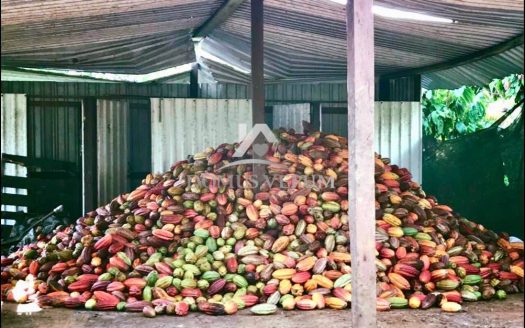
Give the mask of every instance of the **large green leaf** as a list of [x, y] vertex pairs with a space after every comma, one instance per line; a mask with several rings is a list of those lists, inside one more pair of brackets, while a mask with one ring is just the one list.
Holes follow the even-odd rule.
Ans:
[[524, 96], [524, 76], [515, 74], [504, 78], [491, 81], [488, 85], [482, 88], [469, 86], [463, 86], [454, 90], [429, 90], [424, 92], [422, 99], [422, 105], [424, 120], [423, 125], [425, 134], [441, 140], [445, 140], [455, 138], [465, 134], [472, 133], [489, 126], [493, 122], [486, 118], [486, 110], [489, 104], [500, 99], [511, 100], [515, 103], [519, 102]]

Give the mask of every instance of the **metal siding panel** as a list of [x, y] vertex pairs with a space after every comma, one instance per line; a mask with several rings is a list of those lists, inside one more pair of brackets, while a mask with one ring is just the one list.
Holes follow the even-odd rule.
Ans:
[[[400, 139], [400, 145], [406, 145], [410, 144], [410, 131], [409, 129], [412, 116], [412, 103], [406, 102], [401, 106], [400, 131], [401, 134]], [[400, 152], [400, 165], [406, 166], [410, 164], [411, 156], [411, 152], [410, 148], [406, 147], [401, 147]]]
[[374, 144], [375, 152], [381, 154], [381, 138], [380, 138], [382, 131], [381, 121], [379, 113], [380, 107], [379, 102], [375, 102], [374, 121], [375, 132], [374, 135]]
[[132, 147], [128, 147], [129, 151], [129, 171], [130, 177], [128, 180], [130, 183], [130, 187], [133, 188], [139, 185], [146, 172], [151, 172], [151, 105], [148, 98], [147, 100], [130, 100], [129, 109], [130, 113], [128, 118], [129, 122], [128, 127], [129, 127], [128, 136], [129, 136], [128, 145], [132, 145]]
[[[390, 158], [392, 163], [408, 168], [411, 172], [415, 181], [421, 182], [422, 174], [422, 114], [419, 102], [375, 102], [375, 107], [374, 118], [375, 128], [374, 139], [375, 151], [385, 157]], [[337, 133], [342, 135], [346, 135], [347, 123], [346, 104], [342, 103], [334, 103], [330, 104], [322, 103], [323, 112], [322, 117], [322, 131], [326, 133]], [[327, 112], [327, 108], [331, 108], [331, 113]]]
[[[25, 94], [1, 94], [1, 153], [24, 156], [27, 156], [27, 99]], [[4, 174], [12, 176], [16, 176], [25, 177], [27, 173], [27, 169], [23, 166], [7, 163], [3, 166]], [[28, 193], [26, 189], [10, 188], [2, 188], [2, 192], [14, 194], [19, 194], [23, 195]], [[26, 207], [18, 206], [10, 206], [2, 205], [2, 210], [9, 211], [18, 211], [27, 210]]]
[[380, 109], [379, 113], [380, 117], [381, 132], [380, 137], [380, 154], [384, 157], [388, 157], [390, 153], [390, 143], [389, 141], [391, 124], [390, 126], [390, 106], [384, 102], [380, 102]]
[[177, 161], [185, 159], [189, 155], [202, 151], [211, 146], [215, 147], [224, 142], [232, 143], [239, 141], [238, 130], [238, 124], [245, 124], [251, 127], [251, 100], [205, 99], [167, 99], [151, 98], [152, 132], [152, 168], [154, 172], [163, 172]]
[[[398, 159], [398, 162], [400, 159], [400, 150], [401, 146], [400, 141], [400, 127], [401, 125], [400, 118], [402, 103], [397, 103], [390, 107], [390, 122], [391, 126], [390, 141], [390, 156]], [[395, 162], [399, 165], [402, 163]]]
[[412, 140], [414, 141], [413, 156], [411, 163], [411, 167], [413, 171], [413, 175], [414, 179], [420, 183], [423, 183], [422, 174], [422, 165], [423, 157], [422, 159], [423, 145], [422, 139], [423, 135], [423, 129], [422, 114], [421, 105], [418, 101], [417, 103], [412, 103], [412, 124], [414, 132], [412, 136]]
[[64, 99], [60, 98], [48, 99], [33, 98], [28, 103], [28, 129], [33, 132], [28, 134], [28, 156], [38, 158], [71, 162], [77, 165], [78, 172], [80, 172], [81, 162], [81, 102], [77, 99]]
[[384, 157], [390, 158], [392, 163], [408, 168], [411, 172], [415, 181], [421, 182], [422, 174], [422, 127], [420, 103], [416, 102], [376, 102], [375, 120], [376, 126], [375, 138], [379, 141], [376, 145], [376, 150]]
[[101, 98], [122, 96], [121, 97], [129, 96], [132, 97], [163, 97], [184, 98], [189, 96], [188, 88], [188, 84], [144, 84], [128, 83], [68, 82], [44, 82], [32, 81], [28, 82], [16, 81], [2, 81], [2, 91], [5, 93], [25, 93], [29, 98], [30, 96], [51, 98], [58, 97], [72, 98], [85, 97], [96, 97]]
[[297, 132], [303, 132], [302, 120], [310, 122], [310, 103], [305, 103], [303, 104], [297, 104], [275, 105], [273, 107], [273, 122], [274, 128], [280, 128], [282, 127], [288, 129], [293, 128]]
[[159, 138], [156, 137], [161, 131], [158, 126], [159, 124], [158, 119], [160, 103], [160, 98], [150, 98], [151, 110], [151, 140], [152, 144], [151, 151], [151, 168], [152, 172], [157, 172], [157, 168], [158, 167], [154, 166], [153, 158], [157, 158], [162, 163], [162, 156], [161, 147], [156, 147]]
[[125, 100], [111, 100], [97, 99], [97, 150], [98, 168], [97, 172], [98, 194], [98, 205], [105, 204], [112, 200], [115, 196], [128, 189], [128, 140], [129, 136], [128, 131], [129, 103]]

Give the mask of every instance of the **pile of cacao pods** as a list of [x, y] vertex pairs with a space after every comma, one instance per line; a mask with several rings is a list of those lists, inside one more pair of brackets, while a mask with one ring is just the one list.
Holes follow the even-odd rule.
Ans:
[[[190, 311], [199, 311], [209, 314], [231, 314], [249, 306], [254, 314], [272, 314], [279, 306], [286, 310], [343, 309], [351, 306], [352, 292], [351, 257], [349, 251], [347, 184], [348, 166], [347, 139], [315, 132], [305, 135], [279, 129], [277, 135], [279, 142], [270, 146], [265, 158], [272, 163], [266, 167], [267, 181], [256, 189], [251, 165], [224, 166], [239, 160], [232, 155], [239, 144], [225, 144], [209, 149], [176, 163], [165, 174], [149, 174], [138, 188], [79, 218], [74, 225], [59, 227], [52, 233], [8, 256], [1, 259], [2, 300], [18, 302], [36, 302], [42, 306], [142, 312], [148, 318], [158, 314], [185, 315]], [[390, 164], [388, 159], [375, 156], [376, 199], [377, 309], [381, 311], [397, 308], [429, 308], [434, 306], [450, 312], [460, 311], [462, 302], [505, 298], [507, 294], [523, 292], [523, 243], [510, 242], [508, 235], [495, 233], [458, 215], [449, 207], [426, 195], [407, 170]], [[303, 177], [324, 177], [310, 182]], [[253, 157], [250, 149], [244, 158]]]

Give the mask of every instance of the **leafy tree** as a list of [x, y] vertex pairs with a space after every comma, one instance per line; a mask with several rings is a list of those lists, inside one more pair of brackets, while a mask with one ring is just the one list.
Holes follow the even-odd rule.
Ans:
[[431, 136], [440, 141], [456, 138], [460, 136], [472, 133], [490, 126], [495, 120], [486, 116], [486, 110], [490, 103], [500, 100], [500, 99], [511, 100], [514, 104], [523, 99], [524, 76], [515, 74], [504, 78], [494, 80], [484, 87], [468, 86], [463, 86], [454, 90], [444, 90], [442, 89], [425, 91], [422, 98], [423, 116], [424, 114], [423, 126], [425, 135]]

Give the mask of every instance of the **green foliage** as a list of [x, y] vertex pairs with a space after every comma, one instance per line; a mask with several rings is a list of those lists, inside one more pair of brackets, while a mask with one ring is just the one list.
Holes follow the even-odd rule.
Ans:
[[422, 102], [424, 119], [423, 123], [424, 133], [437, 139], [442, 141], [456, 138], [460, 136], [472, 133], [489, 126], [493, 123], [493, 119], [486, 118], [486, 110], [490, 103], [500, 100], [500, 99], [511, 100], [514, 104], [523, 99], [524, 76], [515, 74], [501, 79], [495, 79], [486, 86], [482, 88], [473, 86], [464, 86], [454, 90], [429, 90], [423, 93]]

